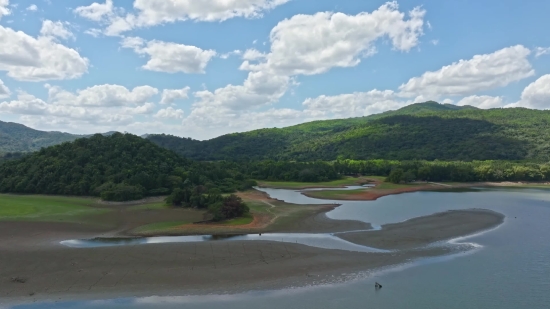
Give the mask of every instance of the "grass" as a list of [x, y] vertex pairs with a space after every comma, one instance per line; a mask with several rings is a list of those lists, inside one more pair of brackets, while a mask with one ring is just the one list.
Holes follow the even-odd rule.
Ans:
[[141, 205], [131, 207], [132, 210], [157, 210], [168, 209], [171, 207], [164, 202], [155, 202], [153, 203]]
[[252, 214], [249, 213], [241, 217], [221, 222], [219, 224], [231, 226], [246, 225], [252, 223], [253, 219], [254, 219]]
[[258, 181], [258, 184], [261, 186], [273, 188], [288, 189], [312, 188], [315, 187], [340, 187], [344, 186], [355, 185], [366, 182], [365, 178], [361, 178], [345, 177], [345, 178], [337, 180], [325, 182], [292, 182], [270, 181]]
[[104, 213], [110, 211], [107, 209], [95, 208], [96, 200], [91, 198], [33, 195], [14, 195], [0, 194], [0, 220], [20, 220], [43, 221], [61, 221], [80, 222], [84, 220], [86, 216], [94, 215]]
[[141, 226], [133, 230], [132, 232], [137, 233], [147, 233], [163, 231], [172, 229], [179, 226], [192, 223], [192, 221], [173, 221], [171, 222], [161, 222], [153, 223]]

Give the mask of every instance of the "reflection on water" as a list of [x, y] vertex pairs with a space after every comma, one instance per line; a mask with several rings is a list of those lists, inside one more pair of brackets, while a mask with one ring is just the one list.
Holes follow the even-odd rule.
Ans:
[[358, 252], [369, 252], [373, 253], [380, 252], [388, 252], [388, 251], [355, 244], [342, 239], [331, 234], [270, 233], [272, 234], [256, 234], [234, 235], [210, 235], [188, 236], [145, 237], [143, 238], [116, 238], [112, 239], [108, 238], [102, 238], [62, 241], [61, 244], [73, 248], [90, 248], [116, 246], [139, 245], [169, 243], [187, 243], [192, 242], [215, 241], [273, 241], [289, 243], [297, 243], [308, 246], [326, 249], [334, 249]]

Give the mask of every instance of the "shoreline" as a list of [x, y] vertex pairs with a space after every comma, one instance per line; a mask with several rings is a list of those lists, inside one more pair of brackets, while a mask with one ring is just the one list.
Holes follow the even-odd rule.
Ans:
[[[388, 189], [379, 189], [376, 187], [382, 183], [377, 181], [374, 187], [366, 189], [362, 189], [351, 191], [340, 190], [306, 191], [301, 192], [302, 195], [312, 198], [324, 200], [349, 201], [373, 201], [385, 196], [425, 191], [441, 191], [457, 189], [464, 189], [477, 187], [494, 188], [546, 188], [550, 189], [550, 183], [546, 182], [487, 182], [465, 183], [454, 183], [450, 184], [430, 182], [422, 183], [416, 183], [407, 187]], [[327, 191], [337, 193], [327, 197], [323, 196]], [[299, 189], [299, 191], [305, 189]]]
[[[417, 236], [415, 241], [405, 240], [405, 245], [386, 253], [369, 253], [315, 248], [300, 244], [265, 241], [221, 241], [190, 243], [154, 244], [130, 246], [77, 249], [64, 247], [54, 241], [96, 235], [96, 231], [80, 226], [81, 230], [70, 224], [38, 224], [30, 222], [0, 222], [0, 243], [7, 245], [1, 248], [0, 263], [3, 267], [0, 276], [0, 297], [4, 302], [23, 303], [52, 300], [101, 299], [116, 297], [203, 295], [214, 293], [240, 293], [248, 291], [267, 290], [319, 284], [325, 282], [345, 280], [343, 273], [350, 274], [390, 267], [423, 258], [447, 255], [456, 252], [455, 246], [425, 247], [435, 240], [424, 235], [436, 235], [442, 226], [454, 226], [444, 236], [448, 240], [494, 228], [502, 223], [504, 216], [496, 212], [481, 210], [453, 211], [461, 217], [450, 218], [447, 213], [436, 214], [382, 227], [382, 231], [337, 234], [340, 238], [353, 237], [353, 243], [375, 244], [392, 247], [393, 242], [405, 233], [409, 236]], [[16, 283], [9, 280], [16, 277], [26, 279], [25, 283]], [[316, 222], [307, 229], [314, 232]], [[472, 221], [479, 222], [475, 225], [462, 223]], [[322, 213], [328, 222], [337, 220], [329, 219]], [[32, 237], [37, 234], [42, 235], [37, 239]]]

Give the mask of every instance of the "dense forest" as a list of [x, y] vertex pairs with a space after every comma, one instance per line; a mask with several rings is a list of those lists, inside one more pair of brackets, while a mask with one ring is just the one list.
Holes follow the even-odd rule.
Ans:
[[216, 164], [198, 163], [184, 158], [170, 151], [157, 146], [145, 139], [129, 134], [116, 133], [110, 136], [96, 135], [90, 138], [84, 138], [46, 148], [17, 160], [7, 161], [0, 165], [0, 192], [76, 195], [91, 195], [100, 196], [107, 200], [125, 200], [138, 199], [145, 196], [164, 195], [170, 194], [175, 188], [192, 188], [200, 186], [207, 192], [212, 190], [223, 193], [249, 188], [253, 184], [240, 171]]
[[335, 120], [317, 121], [280, 129], [264, 129], [243, 133], [228, 134], [208, 141], [200, 141], [167, 135], [151, 135], [147, 138], [160, 146], [170, 149], [187, 158], [198, 160], [234, 160], [238, 161], [273, 160], [293, 160], [305, 162], [319, 160], [332, 161], [338, 159], [368, 160], [373, 159], [406, 160], [445, 160], [449, 161], [496, 160], [527, 160], [539, 162], [550, 162], [550, 111], [531, 110], [523, 108], [482, 110], [471, 107], [461, 107], [433, 102], [428, 102], [410, 105], [399, 110], [365, 117]]
[[519, 163], [503, 161], [474, 161], [470, 162], [456, 161], [447, 162], [441, 161], [406, 161], [384, 160], [369, 160], [365, 161], [357, 160], [342, 160], [334, 163], [333, 165], [336, 172], [343, 175], [354, 175], [358, 174], [365, 175], [390, 176], [394, 172], [388, 181], [397, 182], [409, 182], [414, 180], [429, 181], [448, 181], [463, 182], [486, 181], [550, 181], [550, 163], [539, 164], [537, 163]]

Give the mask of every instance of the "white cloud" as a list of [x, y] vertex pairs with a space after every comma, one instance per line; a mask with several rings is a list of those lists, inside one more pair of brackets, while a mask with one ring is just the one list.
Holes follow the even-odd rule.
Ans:
[[228, 59], [229, 57], [237, 55], [241, 55], [242, 53], [242, 51], [238, 50], [234, 50], [234, 51], [226, 53], [220, 55], [220, 58], [224, 59]]
[[10, 28], [0, 26], [0, 40], [2, 44], [0, 51], [0, 71], [8, 71], [7, 75], [17, 80], [30, 81], [58, 80], [79, 78], [87, 72], [89, 63], [88, 59], [83, 57], [75, 50], [56, 42], [50, 37], [44, 36], [32, 37], [20, 31], [15, 31]]
[[423, 73], [423, 76], [411, 78], [407, 83], [400, 86], [401, 95], [408, 97], [421, 96], [430, 99], [437, 99], [441, 96], [468, 96], [483, 91], [505, 86], [511, 83], [534, 75], [534, 71], [527, 58], [530, 54], [530, 50], [520, 45], [517, 45], [499, 50], [490, 54], [477, 55], [468, 60], [461, 60], [450, 65], [444, 67], [437, 71]]
[[142, 105], [135, 107], [127, 107], [123, 109], [123, 112], [139, 115], [140, 114], [150, 114], [154, 112], [155, 107], [156, 107], [154, 103], [147, 102]]
[[262, 53], [259, 51], [255, 49], [250, 49], [246, 50], [242, 57], [243, 60], [253, 61], [261, 59], [264, 59], [266, 56], [266, 54]]
[[508, 105], [507, 107], [524, 107], [538, 109], [550, 109], [550, 74], [542, 76], [532, 83], [526, 87], [522, 93], [520, 101], [516, 103]]
[[8, 97], [12, 94], [11, 93], [8, 87], [4, 84], [2, 80], [0, 78], [0, 99], [3, 99]]
[[142, 68], [147, 70], [171, 73], [183, 72], [186, 73], [204, 73], [206, 67], [209, 62], [217, 53], [213, 50], [204, 50], [194, 46], [160, 41], [155, 40], [147, 42], [140, 38], [132, 37], [128, 37], [121, 42], [121, 46], [125, 48], [130, 48], [140, 55], [148, 55], [150, 58], [147, 63]]
[[474, 96], [469, 96], [462, 99], [456, 104], [459, 106], [465, 106], [467, 105], [485, 109], [502, 107], [504, 106], [503, 97], [497, 97], [482, 95], [483, 96], [472, 95]]
[[185, 87], [181, 89], [165, 89], [163, 90], [161, 99], [160, 104], [171, 104], [178, 100], [187, 99], [188, 97], [188, 93], [190, 89], [190, 87]]
[[148, 86], [140, 86], [130, 90], [123, 86], [117, 85], [104, 84], [90, 87], [73, 93], [54, 86], [47, 85], [49, 92], [49, 101], [56, 105], [69, 106], [107, 107], [126, 106], [132, 106], [145, 104], [149, 100], [158, 93], [158, 89]]
[[423, 19], [425, 11], [417, 8], [409, 13], [409, 19], [405, 19], [405, 14], [399, 11], [397, 2], [389, 2], [371, 13], [364, 12], [356, 15], [347, 15], [343, 13], [321, 12], [314, 15], [297, 15], [282, 21], [272, 29], [270, 37], [271, 43], [271, 51], [267, 56], [267, 61], [258, 65], [243, 65], [251, 70], [263, 70], [267, 67], [278, 74], [291, 76], [300, 74], [309, 75], [323, 73], [335, 67], [353, 67], [360, 63], [361, 58], [369, 56], [376, 52], [373, 42], [383, 37], [388, 37], [391, 41], [394, 48], [403, 51], [408, 51], [418, 44], [418, 39], [423, 33]]
[[[418, 44], [418, 39], [422, 32], [424, 11], [417, 8], [411, 11], [407, 20], [405, 13], [399, 12], [396, 2], [390, 2], [371, 13], [361, 13], [354, 15], [327, 12], [310, 15], [297, 15], [282, 21], [272, 29], [270, 37], [271, 41], [270, 53], [264, 54], [254, 49], [247, 50], [243, 56], [244, 62], [239, 69], [250, 71], [247, 78], [242, 85], [230, 85], [211, 91], [199, 91], [194, 94], [199, 101], [193, 105], [192, 110], [184, 122], [198, 126], [214, 126], [217, 118], [226, 120], [235, 115], [236, 119], [240, 119], [237, 115], [245, 111], [277, 102], [296, 82], [295, 75], [321, 74], [335, 67], [349, 67], [357, 65], [362, 59], [374, 53], [374, 41], [387, 36], [396, 50], [407, 51]], [[314, 113], [312, 109], [307, 113]]]
[[40, 32], [41, 35], [45, 37], [58, 38], [64, 39], [75, 38], [74, 34], [64, 26], [66, 25], [60, 21], [54, 22], [50, 20], [44, 20]]
[[184, 111], [180, 109], [175, 109], [171, 107], [167, 107], [169, 108], [162, 109], [157, 112], [155, 116], [156, 118], [165, 119], [182, 119], [184, 115]]
[[541, 57], [539, 56], [550, 54], [550, 47], [542, 48], [544, 47], [537, 47], [535, 51], [535, 56], [537, 57]]
[[112, 0], [106, 0], [105, 4], [102, 4], [95, 2], [88, 6], [84, 6], [78, 7], [74, 10], [75, 13], [87, 19], [98, 22], [109, 16], [113, 15], [113, 9], [114, 9]]
[[435, 46], [437, 46], [439, 44], [439, 40], [435, 39], [433, 40], [432, 40], [429, 42]]
[[333, 96], [327, 96], [323, 95], [315, 98], [308, 98], [302, 103], [310, 113], [315, 113], [327, 118], [344, 118], [365, 116], [390, 110], [398, 109], [406, 105], [413, 103], [412, 101], [404, 101], [396, 95], [394, 91], [388, 90], [382, 91], [374, 89], [368, 92], [358, 92], [350, 94], [345, 94]]
[[112, 0], [108, 0], [104, 3], [94, 3], [88, 6], [77, 7], [74, 12], [83, 17], [97, 22], [101, 22], [108, 25], [104, 32], [108, 35], [118, 36], [122, 33], [136, 28], [156, 26], [161, 24], [187, 20], [202, 21], [210, 22], [223, 21], [236, 17], [253, 18], [261, 17], [263, 12], [267, 11], [285, 3], [291, 0], [135, 0], [133, 6], [136, 12], [126, 14], [120, 9], [114, 8]]
[[29, 8], [28, 6], [26, 10], [29, 11], [37, 11], [38, 9], [37, 5], [33, 4], [29, 6]]
[[9, 0], [0, 0], [0, 19], [4, 16], [10, 15], [11, 13], [11, 12], [8, 7], [9, 5]]

